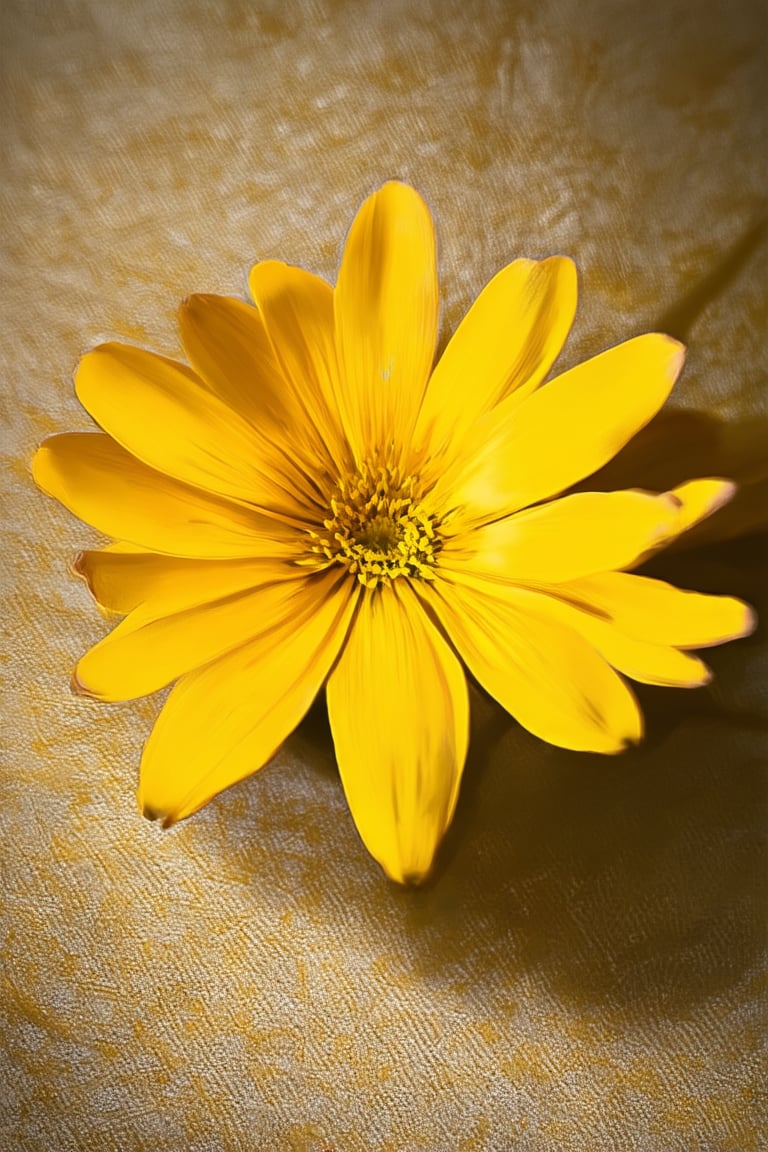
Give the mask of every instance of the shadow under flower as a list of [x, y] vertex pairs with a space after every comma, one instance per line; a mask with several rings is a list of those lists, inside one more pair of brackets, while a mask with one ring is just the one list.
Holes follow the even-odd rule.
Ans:
[[[642, 689], [648, 732], [645, 744], [617, 758], [570, 753], [543, 744], [523, 730], [492, 701], [473, 689], [473, 737], [457, 812], [430, 882], [421, 889], [401, 889], [387, 881], [363, 849], [344, 803], [322, 700], [315, 706], [273, 765], [223, 796], [186, 826], [191, 843], [220, 858], [222, 873], [248, 890], [256, 926], [265, 905], [284, 908], [286, 927], [310, 923], [331, 952], [349, 957], [358, 982], [385, 980], [419, 986], [425, 1005], [447, 1004], [489, 1018], [533, 984], [543, 991], [544, 999], [609, 1019], [684, 1019], [696, 1004], [717, 997], [736, 997], [755, 970], [765, 945], [764, 882], [768, 861], [764, 832], [768, 811], [764, 745], [768, 717], [743, 694], [768, 656], [765, 631], [710, 655], [718, 676], [712, 687], [691, 692]], [[694, 566], [700, 586], [721, 591], [716, 560], [726, 551], [728, 589], [756, 594], [760, 586], [758, 541], [746, 540], [731, 549], [713, 548], [668, 559], [677, 567]], [[768, 609], [764, 589], [757, 606]]]
[[[255, 911], [266, 896], [323, 928], [325, 935], [369, 965], [388, 964], [388, 978], [415, 981], [429, 994], [481, 1006], [490, 1019], [495, 1006], [514, 997], [517, 983], [537, 982], [558, 1000], [647, 1019], [684, 1017], [697, 1002], [733, 991], [750, 978], [765, 945], [766, 824], [768, 793], [764, 754], [767, 719], [757, 685], [766, 681], [768, 648], [764, 626], [752, 637], [707, 654], [717, 674], [712, 686], [691, 692], [639, 688], [648, 733], [644, 745], [617, 758], [568, 753], [538, 742], [481, 692], [473, 691], [472, 741], [456, 815], [430, 882], [420, 889], [401, 889], [386, 881], [361, 844], [345, 806], [323, 700], [318, 701], [272, 765], [219, 798], [187, 826], [191, 845], [205, 841], [205, 852], [220, 852], [222, 869], [251, 890]], [[584, 487], [594, 490], [633, 486], [664, 490], [695, 476], [730, 476], [741, 485], [737, 498], [684, 540], [687, 550], [661, 552], [643, 571], [694, 590], [739, 595], [768, 612], [764, 575], [768, 500], [767, 423], [753, 420], [727, 424], [704, 412], [668, 408]], [[662, 317], [657, 327], [683, 339], [696, 316], [738, 271], [766, 233], [762, 221], [689, 294]], [[292, 830], [277, 834], [286, 819]]]
[[[488, 951], [505, 955], [503, 971], [509, 972], [511, 960], [569, 999], [649, 1014], [684, 1015], [692, 1004], [737, 984], [755, 963], [765, 945], [765, 880], [768, 858], [764, 834], [768, 805], [768, 783], [764, 752], [768, 718], [755, 690], [744, 692], [768, 657], [765, 629], [731, 648], [708, 653], [718, 675], [712, 688], [690, 692], [638, 689], [648, 726], [646, 744], [616, 759], [569, 753], [538, 743], [486, 699], [476, 709], [477, 725], [458, 811], [431, 887], [408, 895], [407, 918], [416, 937], [441, 938], [433, 950], [432, 977], [438, 980], [447, 939], [474, 952], [484, 932]], [[728, 587], [768, 608], [762, 575], [763, 539], [750, 539], [729, 550]], [[694, 568], [700, 579], [692, 585], [721, 592], [715, 560], [724, 550], [715, 548], [669, 559], [666, 567]]]

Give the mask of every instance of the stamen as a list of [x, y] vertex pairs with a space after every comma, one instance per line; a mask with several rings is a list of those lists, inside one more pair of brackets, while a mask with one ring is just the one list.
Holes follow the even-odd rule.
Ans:
[[390, 466], [372, 468], [364, 464], [358, 473], [341, 481], [329, 501], [331, 516], [322, 522], [324, 531], [310, 531], [311, 551], [318, 561], [342, 563], [365, 587], [374, 587], [401, 575], [429, 580], [434, 578], [434, 567], [441, 545], [436, 518], [425, 511], [417, 498], [416, 481], [413, 476], [403, 476], [400, 469]]

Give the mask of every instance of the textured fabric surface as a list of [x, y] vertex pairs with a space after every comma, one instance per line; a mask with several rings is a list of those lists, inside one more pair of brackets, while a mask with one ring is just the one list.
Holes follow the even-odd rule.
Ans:
[[191, 290], [241, 294], [252, 261], [276, 256], [334, 278], [344, 233], [362, 199], [389, 176], [412, 181], [428, 198], [439, 228], [444, 340], [487, 278], [516, 255], [570, 254], [580, 267], [581, 305], [563, 365], [650, 328], [663, 327], [690, 344], [689, 362], [668, 413], [606, 473], [628, 484], [736, 471], [745, 486], [741, 506], [687, 551], [656, 561], [655, 572], [701, 590], [732, 592], [765, 606], [757, 529], [765, 510], [765, 248], [760, 227], [765, 181], [765, 12], [759, 3], [644, 2], [376, 3], [168, 0], [2, 0], [1, 68], [3, 601], [0, 982], [0, 1148], [9, 1152], [312, 1152], [755, 1151], [766, 1117], [760, 1092], [765, 1000], [766, 632], [713, 653], [714, 685], [694, 692], [645, 690], [648, 743], [619, 759], [569, 754], [542, 745], [475, 693], [473, 740], [458, 812], [433, 883], [416, 892], [393, 888], [361, 847], [343, 800], [322, 703], [266, 769], [168, 833], [140, 818], [134, 800], [138, 760], [159, 701], [100, 707], [69, 695], [72, 664], [106, 629], [67, 564], [98, 537], [33, 489], [28, 458], [45, 434], [90, 426], [74, 397], [70, 374], [80, 354], [101, 339], [119, 338], [178, 355], [175, 306]]

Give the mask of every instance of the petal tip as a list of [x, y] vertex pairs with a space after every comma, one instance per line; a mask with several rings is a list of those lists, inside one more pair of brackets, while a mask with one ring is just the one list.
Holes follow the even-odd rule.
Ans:
[[38, 445], [32, 457], [30, 464], [32, 476], [35, 483], [44, 493], [49, 494], [45, 481], [48, 470], [48, 460], [50, 452], [49, 443], [52, 437], [48, 437]]
[[427, 871], [405, 872], [396, 882], [402, 886], [412, 888], [423, 886], [429, 880], [431, 873], [431, 869]]
[[72, 674], [70, 681], [70, 690], [72, 694], [80, 698], [95, 700], [100, 700], [101, 698], [89, 688], [87, 684], [81, 679], [78, 673], [79, 663]]
[[685, 345], [673, 337], [666, 334], [662, 334], [662, 338], [669, 347], [670, 355], [670, 373], [675, 380], [682, 370], [687, 356], [687, 349]]
[[635, 704], [635, 714], [628, 723], [632, 726], [619, 738], [615, 752], [617, 754], [629, 752], [643, 743], [645, 736], [645, 721], [642, 713], [637, 705], [636, 699], [633, 692], [629, 689], [630, 693]]
[[151, 822], [159, 822], [162, 829], [167, 830], [175, 824], [178, 818], [177, 814], [166, 811], [164, 808], [155, 806], [144, 800], [140, 791], [137, 798], [139, 810], [143, 817]]
[[[709, 500], [701, 518], [712, 515], [733, 499], [738, 490], [738, 486], [734, 481], [719, 477], [713, 477], [709, 482], [711, 492]], [[685, 484], [680, 487], [685, 488]]]
[[76, 553], [70, 564], [69, 569], [71, 575], [87, 580], [87, 570], [85, 556], [85, 552], [82, 550]]
[[393, 868], [391, 864], [379, 859], [379, 863], [385, 875], [390, 882], [400, 887], [414, 888], [423, 886], [433, 878], [434, 857], [426, 867], [422, 866], [406, 867], [399, 860]]
[[578, 271], [576, 263], [570, 256], [560, 254], [556, 254], [546, 258], [540, 263], [544, 266], [550, 266], [555, 268], [560, 275], [565, 277], [575, 285], [578, 278]]
[[743, 601], [739, 601], [744, 611], [744, 620], [743, 629], [734, 638], [738, 639], [751, 635], [757, 627], [759, 621], [757, 612], [751, 605]]

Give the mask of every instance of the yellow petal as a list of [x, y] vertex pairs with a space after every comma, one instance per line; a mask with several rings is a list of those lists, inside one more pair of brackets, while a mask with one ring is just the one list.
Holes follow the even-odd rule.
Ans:
[[679, 502], [680, 506], [676, 526], [676, 535], [685, 532], [711, 515], [730, 501], [736, 493], [736, 486], [733, 482], [720, 478], [704, 478], [689, 481], [677, 486], [671, 493]]
[[680, 589], [662, 581], [629, 573], [610, 572], [589, 577], [558, 588], [559, 593], [609, 618], [624, 632], [653, 644], [669, 645], [681, 648], [700, 648], [712, 646], [747, 635], [755, 628], [756, 618], [750, 606], [735, 598], [703, 594]]
[[117, 548], [113, 545], [99, 550], [84, 551], [78, 554], [73, 566], [75, 573], [83, 578], [99, 606], [108, 612], [124, 615], [150, 603], [154, 617], [178, 611], [297, 573], [295, 569], [283, 561], [269, 559], [202, 560], [160, 555], [150, 552], [131, 550], [124, 546]]
[[249, 288], [271, 342], [276, 360], [293, 391], [295, 402], [304, 412], [306, 421], [317, 431], [329, 459], [340, 469], [348, 465], [349, 449], [346, 444], [338, 413], [337, 387], [338, 373], [335, 350], [333, 289], [326, 281], [301, 269], [275, 261], [265, 261], [254, 266], [249, 277]]
[[442, 579], [425, 588], [423, 594], [435, 610], [451, 640], [476, 680], [524, 727], [547, 742], [569, 749], [605, 753], [617, 753], [643, 737], [642, 717], [632, 692], [593, 646], [577, 632], [554, 619], [550, 614], [529, 608], [523, 611], [474, 588], [453, 585]]
[[657, 550], [666, 546], [707, 518], [731, 500], [736, 491], [736, 486], [733, 482], [717, 478], [693, 479], [671, 490], [668, 494], [677, 504], [677, 515], [668, 532], [646, 551], [638, 555], [632, 566], [637, 567]]
[[[218, 659], [233, 648], [269, 633], [274, 626], [294, 613], [299, 613], [310, 594], [307, 583], [310, 577], [295, 577], [291, 580], [285, 580], [217, 596], [215, 590], [209, 587], [210, 601], [200, 600], [195, 606], [162, 615], [165, 605], [149, 601], [129, 614], [113, 631], [86, 653], [78, 663], [73, 679], [73, 690], [82, 695], [103, 701], [127, 700], [151, 694], [194, 669]], [[264, 568], [261, 579], [269, 579], [269, 568]], [[199, 594], [203, 598], [207, 589], [200, 587]]]
[[175, 481], [144, 465], [104, 434], [93, 433], [67, 433], [51, 437], [40, 446], [31, 464], [36, 484], [81, 519], [107, 535], [164, 554], [205, 558], [221, 558], [294, 555], [301, 549], [301, 534], [279, 522]]
[[142, 761], [139, 803], [148, 818], [162, 817], [166, 826], [195, 812], [218, 793], [261, 768], [300, 721], [320, 689], [346, 635], [360, 587], [336, 575], [305, 581], [303, 604], [293, 608], [288, 616], [274, 621], [270, 631], [253, 642], [241, 646], [218, 661], [184, 677], [171, 692], [146, 745]]
[[430, 457], [447, 452], [451, 456], [478, 418], [512, 392], [517, 402], [534, 390], [546, 376], [564, 344], [575, 314], [577, 294], [576, 268], [570, 259], [555, 257], [539, 262], [526, 259], [516, 260], [496, 275], [485, 287], [457, 329], [439, 361], [428, 384], [415, 435], [416, 445], [426, 444]]
[[625, 634], [609, 619], [561, 597], [561, 587], [552, 588], [549, 592], [510, 587], [502, 589], [496, 586], [486, 591], [514, 609], [524, 614], [529, 611], [552, 619], [577, 632], [605, 658], [619, 672], [639, 682], [674, 687], [697, 687], [709, 682], [712, 673], [698, 657], [672, 647], [655, 644]]
[[213, 294], [192, 294], [183, 301], [179, 309], [179, 328], [186, 355], [195, 371], [206, 383], [210, 391], [268, 439], [291, 422], [296, 413], [291, 406], [292, 396], [276, 358], [262, 319], [257, 310], [242, 300]]
[[440, 841], [450, 823], [455, 806], [468, 742], [468, 699], [465, 676], [458, 662], [407, 585], [396, 580], [392, 585], [365, 594], [346, 646], [327, 684], [328, 709], [340, 773], [350, 809], [364, 844], [390, 877], [399, 883], [416, 883], [427, 877]]
[[[285, 458], [285, 439], [278, 450], [270, 445], [232, 408], [221, 400], [186, 366], [142, 349], [116, 343], [103, 344], [84, 356], [75, 375], [77, 396], [99, 425], [121, 445], [149, 467], [207, 492], [278, 510], [300, 518], [307, 502], [306, 489], [297, 470], [291, 468]], [[304, 493], [304, 504], [297, 501], [296, 494]]]
[[495, 519], [556, 494], [597, 470], [655, 415], [668, 396], [684, 362], [684, 347], [669, 337], [653, 334], [632, 339], [570, 370], [517, 404], [513, 394], [478, 423], [472, 437], [468, 437], [464, 457], [438, 480], [431, 498], [437, 512], [444, 514], [455, 508], [464, 523]]
[[629, 566], [658, 542], [666, 539], [677, 519], [680, 504], [669, 496], [627, 490], [608, 493], [578, 493], [480, 527], [449, 540], [439, 555], [440, 568], [454, 570], [467, 570], [503, 581], [556, 583], [592, 573]]
[[437, 332], [438, 294], [434, 230], [428, 207], [413, 188], [391, 181], [366, 201], [357, 214], [346, 243], [334, 297], [336, 342], [340, 370], [339, 397], [342, 421], [358, 462], [387, 456], [393, 443], [399, 449], [409, 443], [433, 359]]

